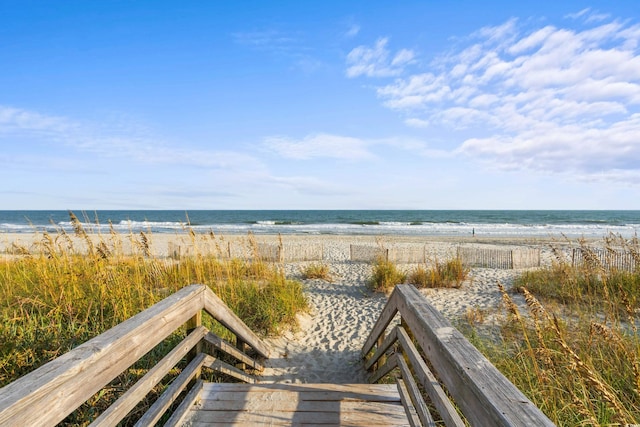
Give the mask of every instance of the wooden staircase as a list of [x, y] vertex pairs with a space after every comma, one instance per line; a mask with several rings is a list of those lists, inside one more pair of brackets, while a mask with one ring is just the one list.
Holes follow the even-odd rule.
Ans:
[[192, 399], [184, 402], [190, 408], [174, 421], [177, 425], [208, 426], [279, 426], [300, 425], [309, 426], [313, 425], [356, 426], [406, 426], [410, 425], [395, 384], [378, 385], [366, 384], [241, 384], [200, 383], [200, 392], [195, 392]]
[[[415, 288], [409, 285], [397, 285], [362, 349], [363, 364], [371, 373], [370, 381], [375, 383], [384, 378], [393, 378], [392, 384], [259, 384], [259, 373], [263, 368], [262, 360], [269, 357], [269, 347], [258, 337], [205, 285], [192, 285], [181, 290], [150, 308], [8, 385], [0, 390], [0, 426], [55, 426], [180, 327], [186, 325], [188, 335], [181, 342], [92, 422], [91, 426], [117, 426], [177, 364], [187, 362], [161, 395], [135, 422], [136, 426], [168, 425], [221, 426], [299, 425], [310, 426], [435, 426], [437, 420], [447, 426], [549, 426], [554, 424], [514, 386], [429, 304]], [[236, 337], [235, 342], [226, 341], [207, 330], [202, 323], [203, 311], [224, 326]], [[213, 370], [241, 383], [209, 383], [202, 380], [202, 370]]]

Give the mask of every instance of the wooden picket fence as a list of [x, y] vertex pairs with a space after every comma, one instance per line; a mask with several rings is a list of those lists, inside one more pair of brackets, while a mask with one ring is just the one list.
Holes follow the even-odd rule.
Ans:
[[470, 267], [508, 269], [516, 269], [537, 267], [541, 266], [540, 249], [534, 248], [495, 249], [472, 247], [463, 247], [459, 246], [457, 250], [457, 257], [462, 260], [463, 264]]
[[572, 266], [576, 267], [583, 266], [591, 262], [597, 262], [603, 267], [608, 270], [613, 270], [628, 271], [632, 272], [639, 268], [638, 255], [631, 252], [620, 249], [620, 250], [600, 248], [574, 248], [572, 252]]

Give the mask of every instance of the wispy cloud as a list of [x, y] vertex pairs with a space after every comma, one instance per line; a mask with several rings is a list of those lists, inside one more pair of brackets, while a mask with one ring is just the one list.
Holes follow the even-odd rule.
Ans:
[[12, 107], [0, 106], [0, 141], [4, 138], [28, 138], [37, 140], [41, 145], [54, 147], [65, 147], [80, 153], [91, 153], [101, 158], [120, 158], [145, 164], [188, 165], [192, 167], [229, 169], [242, 170], [248, 168], [255, 170], [263, 167], [261, 162], [251, 155], [236, 151], [191, 149], [171, 145], [154, 136], [133, 127], [123, 127], [116, 122], [111, 127], [104, 124], [98, 126], [59, 116], [48, 115], [37, 112]]
[[265, 140], [264, 145], [268, 150], [272, 151], [285, 158], [300, 160], [307, 160], [321, 158], [326, 158], [353, 161], [367, 161], [381, 159], [377, 152], [378, 147], [390, 147], [424, 157], [439, 158], [452, 156], [454, 152], [435, 149], [431, 148], [426, 142], [414, 138], [400, 137], [392, 137], [373, 139], [367, 139], [331, 134], [312, 134], [300, 139], [294, 139], [286, 137], [270, 137]]
[[286, 158], [305, 160], [315, 158], [328, 158], [350, 160], [352, 161], [370, 159], [374, 157], [372, 153], [368, 148], [368, 143], [362, 139], [350, 137], [328, 134], [313, 134], [300, 139], [293, 139], [286, 137], [270, 137], [265, 140], [265, 146], [271, 150]]
[[379, 38], [373, 47], [363, 46], [359, 46], [353, 49], [347, 56], [347, 63], [348, 67], [346, 72], [347, 76], [351, 78], [360, 76], [375, 77], [383, 77], [396, 76], [401, 74], [406, 66], [414, 61], [415, 55], [413, 51], [408, 49], [402, 49], [393, 55], [387, 47], [388, 42], [388, 38]]
[[[542, 172], [569, 173], [579, 179], [607, 179], [640, 183], [636, 170], [640, 169], [640, 84], [640, 25], [614, 20], [593, 19], [594, 13], [585, 9], [571, 18], [583, 20], [582, 28], [576, 30], [549, 25], [531, 29], [513, 19], [499, 26], [482, 28], [469, 37], [464, 45], [437, 58], [428, 69], [416, 74], [403, 74], [388, 84], [377, 87], [377, 93], [386, 107], [404, 112], [406, 125], [427, 129], [437, 125], [473, 133], [476, 137], [458, 140], [457, 153], [482, 158], [501, 168], [526, 168]], [[352, 71], [353, 63], [347, 60], [347, 73], [372, 76], [400, 74], [401, 69], [379, 74], [364, 67]], [[385, 50], [386, 41], [368, 54], [372, 58], [385, 56], [374, 52]], [[380, 65], [371, 65], [371, 70], [384, 68]], [[387, 60], [381, 63], [391, 66], [387, 53]], [[362, 63], [379, 64], [373, 60]]]
[[579, 19], [583, 20], [588, 23], [599, 22], [610, 19], [610, 15], [608, 14], [600, 13], [589, 8], [585, 8], [575, 13], [568, 14], [564, 17], [577, 20]]
[[349, 38], [354, 37], [360, 32], [361, 28], [359, 25], [355, 24], [351, 24], [348, 29], [345, 33], [345, 37]]
[[281, 52], [288, 52], [300, 49], [300, 37], [296, 36], [273, 29], [266, 29], [257, 31], [239, 32], [233, 33], [232, 36], [235, 42], [239, 44], [249, 46], [257, 49]]

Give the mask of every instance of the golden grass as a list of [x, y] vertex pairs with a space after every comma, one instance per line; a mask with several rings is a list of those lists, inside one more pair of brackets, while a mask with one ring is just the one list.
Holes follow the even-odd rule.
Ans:
[[414, 285], [419, 288], [459, 288], [467, 278], [470, 271], [468, 267], [464, 266], [462, 262], [459, 258], [453, 258], [443, 262], [438, 260], [433, 261], [433, 266], [428, 268], [425, 266], [420, 265], [414, 268], [408, 275], [407, 282]]
[[332, 277], [329, 265], [325, 263], [315, 262], [310, 264], [309, 264], [301, 269], [301, 274], [304, 279], [318, 279], [328, 281], [332, 281]]
[[[0, 379], [1, 387], [136, 314], [183, 287], [195, 283], [208, 285], [251, 329], [264, 335], [278, 333], [281, 327], [295, 323], [295, 314], [308, 308], [301, 284], [286, 278], [281, 267], [254, 259], [221, 259], [215, 247], [221, 243], [213, 234], [200, 236], [188, 230], [195, 248], [198, 239], [207, 241], [212, 247], [210, 254], [196, 253], [178, 260], [152, 257], [152, 235], [148, 233], [121, 235], [112, 230], [107, 236], [87, 234], [76, 216], [70, 213], [76, 235], [70, 236], [62, 229], [53, 235], [44, 232], [36, 248], [25, 248], [15, 244], [11, 249], [13, 256], [0, 261]], [[175, 342], [183, 337], [185, 331], [180, 331], [134, 366], [81, 410], [69, 423], [84, 424], [98, 408], [104, 408], [113, 391], [131, 383], [159, 360]], [[209, 326], [220, 334], [223, 330], [210, 322]], [[256, 246], [250, 235], [245, 244]], [[122, 248], [128, 244], [132, 251], [125, 253]]]
[[[477, 338], [482, 335], [472, 328], [466, 332], [474, 344], [519, 388], [558, 425], [618, 425], [635, 424], [640, 421], [640, 337], [638, 333], [638, 287], [640, 271], [627, 272], [608, 268], [585, 242], [579, 242], [578, 246], [585, 255], [585, 262], [573, 267], [565, 256], [560, 256], [552, 266], [523, 274], [513, 286], [523, 295], [526, 307], [518, 307], [513, 296], [500, 287], [506, 314], [501, 323], [499, 342]], [[607, 245], [610, 250], [637, 251], [637, 242], [610, 238]]]

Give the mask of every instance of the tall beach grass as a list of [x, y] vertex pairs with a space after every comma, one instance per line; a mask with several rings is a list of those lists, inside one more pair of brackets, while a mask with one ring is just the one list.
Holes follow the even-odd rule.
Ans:
[[[275, 334], [284, 326], [294, 324], [296, 313], [306, 310], [307, 304], [300, 283], [286, 278], [279, 264], [262, 262], [256, 255], [249, 259], [227, 258], [220, 249], [220, 239], [212, 234], [197, 235], [186, 226], [185, 232], [195, 246], [209, 245], [209, 251], [196, 251], [190, 256], [177, 260], [152, 256], [153, 236], [149, 233], [121, 235], [113, 230], [105, 235], [88, 233], [74, 214], [69, 213], [75, 232], [71, 235], [61, 229], [56, 233], [42, 233], [37, 246], [27, 248], [14, 243], [9, 254], [0, 259], [0, 387], [5, 385], [140, 312], [181, 288], [195, 283], [208, 285], [251, 329], [264, 335]], [[160, 346], [116, 381], [109, 389], [122, 388], [139, 377], [168, 351], [171, 343], [184, 337], [185, 331], [180, 331], [168, 339], [169, 344]], [[101, 396], [97, 396], [69, 423], [82, 424], [92, 417], [92, 413], [106, 406], [111, 397], [104, 390]], [[251, 235], [245, 241], [248, 253], [256, 247]], [[210, 318], [208, 326], [220, 333], [224, 332]]]
[[[515, 282], [514, 288], [524, 299], [524, 305], [517, 305], [520, 299], [500, 286], [505, 314], [500, 323], [499, 340], [483, 339], [474, 326], [466, 328], [466, 332], [476, 346], [519, 388], [558, 425], [627, 425], [640, 423], [640, 337], [638, 333], [640, 301], [638, 286], [640, 282], [640, 270], [624, 271], [611, 267], [598, 253], [639, 253], [637, 239], [626, 240], [612, 236], [607, 239], [603, 250], [596, 250], [583, 241], [577, 242], [575, 254], [581, 254], [580, 262], [567, 256], [566, 251], [556, 250], [556, 259], [551, 266], [522, 274]], [[639, 257], [635, 265], [640, 266]]]

